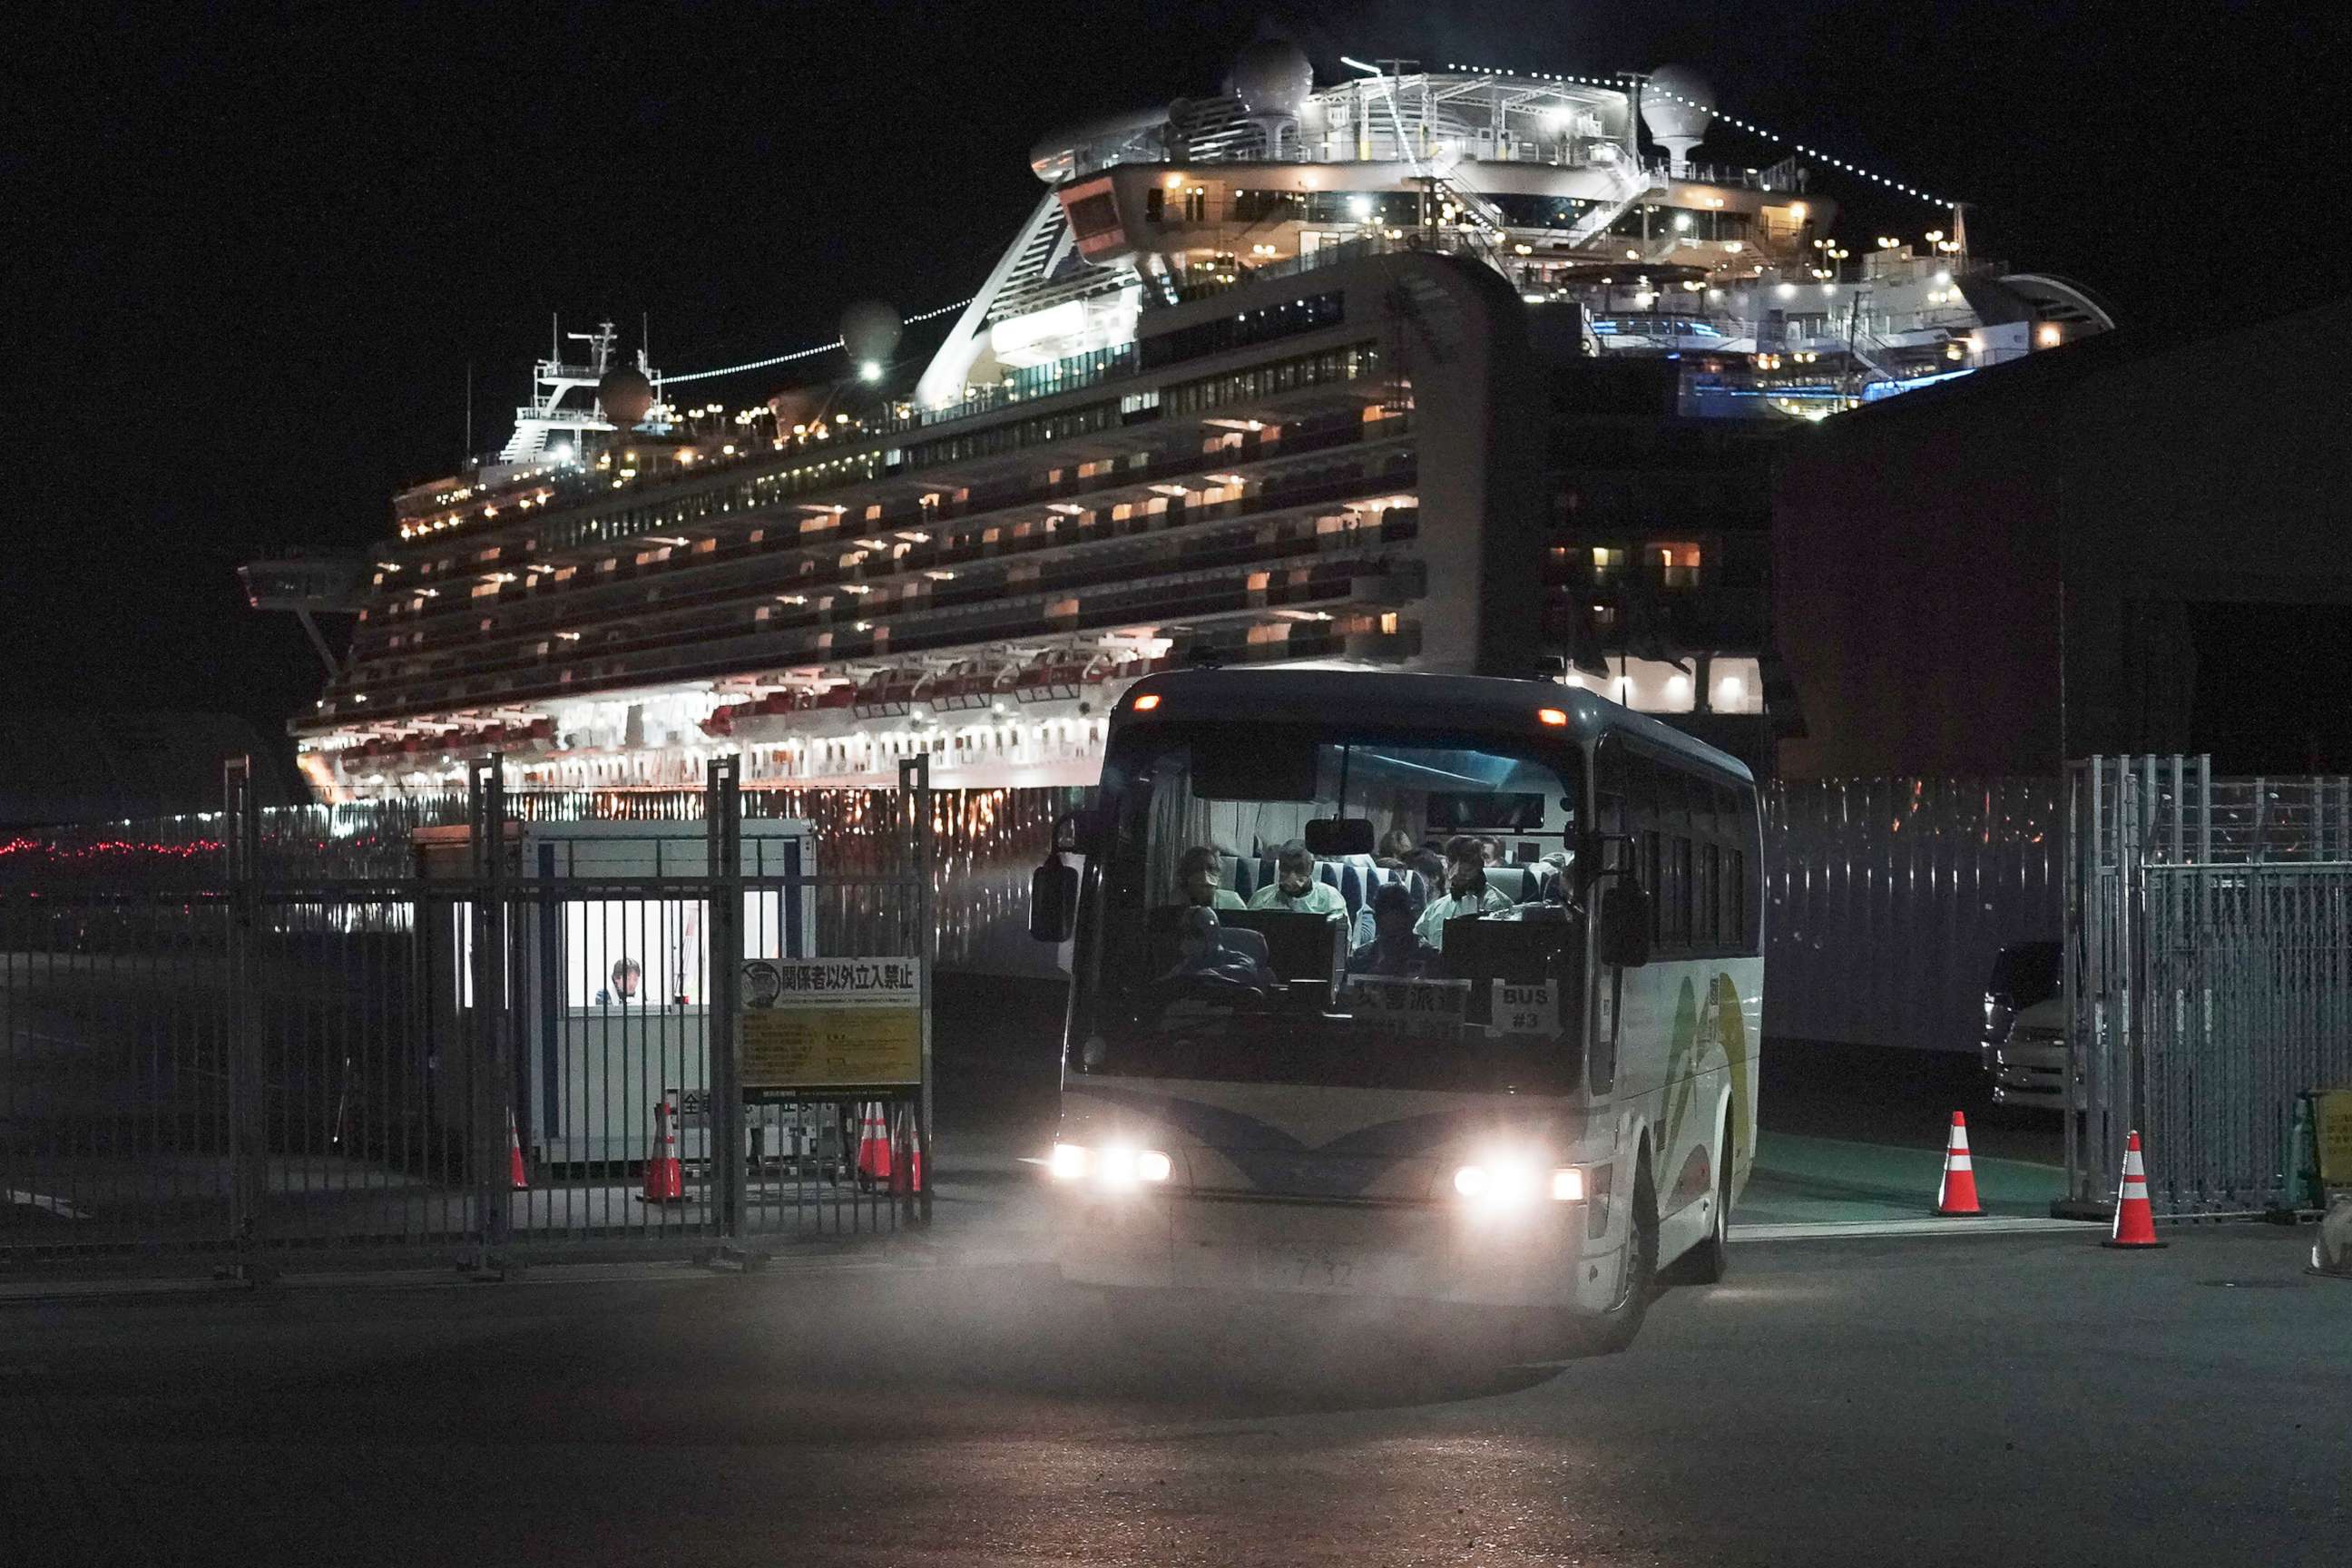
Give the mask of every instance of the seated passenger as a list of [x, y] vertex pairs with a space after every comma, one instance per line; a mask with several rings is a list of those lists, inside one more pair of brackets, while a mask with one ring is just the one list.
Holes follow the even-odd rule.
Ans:
[[1400, 827], [1391, 829], [1381, 837], [1375, 865], [1387, 869], [1402, 869], [1411, 868], [1418, 845], [1410, 831]]
[[1345, 921], [1348, 914], [1345, 902], [1339, 890], [1317, 879], [1315, 858], [1301, 840], [1285, 843], [1276, 853], [1276, 881], [1256, 892], [1247, 907], [1256, 910], [1284, 910], [1324, 915], [1332, 920]]
[[1220, 941], [1220, 923], [1213, 910], [1199, 906], [1185, 908], [1180, 916], [1178, 961], [1162, 980], [1204, 976], [1242, 985], [1264, 987], [1278, 984], [1278, 979], [1252, 954]]
[[1375, 936], [1351, 952], [1346, 964], [1349, 973], [1391, 977], [1417, 976], [1432, 952], [1415, 934], [1412, 899], [1405, 887], [1391, 881], [1375, 889], [1370, 905], [1375, 922]]
[[1239, 894], [1221, 886], [1222, 859], [1217, 851], [1208, 846], [1195, 846], [1183, 850], [1176, 868], [1184, 905], [1222, 910], [1240, 910], [1247, 907]]
[[1486, 882], [1482, 845], [1475, 837], [1458, 836], [1447, 842], [1445, 849], [1447, 880], [1445, 896], [1431, 898], [1414, 928], [1414, 935], [1433, 951], [1442, 950], [1444, 921], [1468, 915], [1485, 916], [1499, 913], [1513, 907], [1507, 897]]
[[1530, 869], [1528, 898], [1522, 900], [1522, 908], [1536, 905], [1572, 905], [1574, 854], [1567, 849], [1544, 855]]

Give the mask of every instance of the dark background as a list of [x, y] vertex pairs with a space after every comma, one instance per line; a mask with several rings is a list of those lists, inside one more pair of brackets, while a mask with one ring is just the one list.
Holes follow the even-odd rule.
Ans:
[[[2090, 285], [2131, 325], [2192, 334], [2346, 290], [2351, 274], [2338, 197], [2346, 7], [2304, 5], [1502, 3], [1274, 6], [1203, 1], [1181, 5], [138, 7], [16, 11], [1, 55], [8, 342], [16, 361], [1, 605], [8, 692], [20, 707], [220, 707], [275, 727], [317, 691], [317, 663], [291, 620], [246, 612], [232, 571], [240, 559], [292, 545], [360, 545], [383, 533], [393, 489], [454, 469], [464, 447], [467, 363], [475, 366], [475, 447], [500, 445], [556, 310], [574, 327], [649, 314], [656, 364], [680, 373], [830, 340], [843, 305], [875, 293], [912, 312], [970, 294], [1039, 193], [1025, 153], [1047, 130], [1077, 119], [1217, 89], [1233, 52], [1264, 29], [1295, 37], [1332, 79], [1341, 53], [1596, 74], [1685, 60], [1710, 76], [1723, 109], [1905, 182], [1969, 200], [1975, 248]], [[1857, 249], [1882, 226], [1915, 236], [1942, 217], [1830, 178]], [[1719, 128], [1700, 157], [1761, 163], [1772, 151]], [[773, 388], [757, 374], [699, 387], [739, 407]]]

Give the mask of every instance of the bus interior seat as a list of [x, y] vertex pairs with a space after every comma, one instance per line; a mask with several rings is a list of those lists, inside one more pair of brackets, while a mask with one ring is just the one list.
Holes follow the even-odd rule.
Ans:
[[1253, 863], [1239, 856], [1221, 856], [1223, 867], [1223, 883], [1246, 900], [1255, 889]]
[[1533, 880], [1525, 868], [1517, 867], [1490, 867], [1485, 871], [1487, 883], [1516, 903], [1527, 901], [1533, 894]]
[[1255, 910], [1245, 911], [1225, 911], [1223, 919], [1225, 929], [1259, 934], [1268, 950], [1268, 965], [1285, 980], [1330, 979], [1343, 963], [1345, 933], [1341, 923], [1320, 915], [1281, 910]]
[[1260, 931], [1234, 925], [1221, 924], [1217, 936], [1218, 946], [1245, 955], [1261, 966], [1271, 968], [1270, 952], [1265, 936]]
[[1555, 953], [1571, 950], [1570, 929], [1564, 922], [1496, 919], [1465, 915], [1447, 921], [1444, 935], [1443, 962], [1449, 977], [1476, 981], [1498, 980], [1528, 983], [1543, 980], [1552, 973]]

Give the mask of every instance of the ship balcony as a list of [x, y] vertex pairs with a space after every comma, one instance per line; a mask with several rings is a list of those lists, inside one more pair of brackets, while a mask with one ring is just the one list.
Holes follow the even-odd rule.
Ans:
[[[771, 605], [768, 588], [715, 596], [697, 614], [694, 606], [674, 605], [666, 612], [669, 625], [648, 626], [643, 616], [616, 617], [564, 648], [601, 654], [672, 647], [722, 637], [743, 626], [746, 610], [772, 610], [760, 624], [771, 635], [842, 628], [856, 619], [934, 616], [1005, 599], [1013, 589], [1034, 595], [1070, 593], [1125, 582], [1147, 581], [1173, 570], [1227, 564], [1276, 563], [1367, 545], [1399, 545], [1417, 536], [1417, 508], [1386, 506], [1353, 526], [1264, 540], [1258, 531], [1267, 514], [1232, 511], [1222, 528], [1202, 519], [1198, 537], [1173, 538], [1167, 529], [1085, 542], [1063, 542], [1053, 559], [1029, 567], [1030, 576], [1015, 582], [1006, 571], [933, 584], [919, 598], [858, 602], [856, 609], [805, 604], [788, 610]], [[415, 661], [392, 655], [355, 659], [346, 682], [373, 694], [377, 713], [443, 670], [486, 678], [537, 670], [572, 657], [526, 631]], [[1246, 531], [1230, 526], [1234, 519], [1251, 524]], [[901, 576], [898, 587], [912, 586], [912, 577]]]
[[1372, 603], [1392, 603], [1398, 588], [1377, 586], [1416, 563], [1391, 558], [1417, 537], [1417, 508], [1390, 508], [1359, 527], [1264, 542], [1250, 531], [1228, 540], [1203, 540], [1171, 559], [1161, 551], [1139, 557], [1126, 552], [1028, 581], [966, 584], [950, 603], [932, 595], [875, 608], [856, 620], [810, 610], [785, 623], [709, 622], [650, 632], [618, 625], [549, 655], [520, 650], [505, 658], [485, 658], [469, 649], [454, 680], [399, 674], [395, 664], [354, 668], [345, 680], [348, 693], [366, 692], [364, 710], [332, 699], [305, 722], [310, 728], [329, 725], [341, 713], [377, 720], [495, 702], [521, 702], [656, 679], [708, 679], [920, 651], [934, 654], [1000, 642], [1304, 603], [1365, 593]]

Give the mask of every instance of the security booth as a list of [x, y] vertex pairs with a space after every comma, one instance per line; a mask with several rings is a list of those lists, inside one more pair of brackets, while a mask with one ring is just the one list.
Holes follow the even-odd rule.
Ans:
[[[452, 892], [419, 910], [425, 936], [437, 1116], [480, 1116], [482, 1077], [509, 1072], [515, 1140], [535, 1168], [588, 1175], [643, 1162], [665, 1121], [682, 1162], [699, 1163], [709, 1157], [709, 1020], [715, 1004], [709, 835], [703, 821], [509, 823], [495, 868], [476, 853], [470, 826], [418, 828], [414, 835], [420, 878]], [[741, 951], [748, 960], [795, 961], [816, 956], [815, 847], [809, 824], [796, 819], [743, 819], [737, 842]], [[809, 1131], [780, 1107], [750, 1109], [751, 1144], [772, 1154], [801, 1152]], [[476, 1006], [477, 977], [506, 975], [498, 1028]], [[473, 945], [486, 929], [504, 952], [503, 963], [478, 963]], [[503, 919], [485, 922], [478, 901], [495, 905]]]

